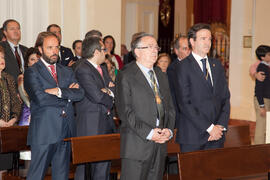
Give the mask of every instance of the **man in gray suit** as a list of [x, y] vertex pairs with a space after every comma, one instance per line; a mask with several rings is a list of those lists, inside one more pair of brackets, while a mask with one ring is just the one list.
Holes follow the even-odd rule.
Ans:
[[160, 180], [163, 178], [164, 167], [167, 148], [166, 143], [173, 135], [173, 131], [175, 120], [175, 113], [170, 93], [169, 86], [166, 74], [161, 71], [158, 67], [153, 67], [153, 66], [157, 59], [159, 48], [155, 39], [152, 35], [145, 33], [141, 33], [132, 43], [132, 51], [137, 60], [134, 61], [125, 66], [123, 70], [118, 74], [116, 82], [116, 105], [119, 116], [121, 120], [121, 158], [122, 162], [121, 179], [124, 180], [153, 180], [151, 179]]
[[5, 52], [6, 65], [5, 72], [13, 76], [16, 81], [19, 74], [24, 72], [24, 56], [28, 48], [24, 46], [19, 44], [19, 43], [21, 39], [21, 34], [20, 25], [16, 20], [12, 19], [7, 19], [3, 24], [3, 31], [6, 37], [6, 41], [4, 41], [0, 42], [0, 45], [4, 48]]

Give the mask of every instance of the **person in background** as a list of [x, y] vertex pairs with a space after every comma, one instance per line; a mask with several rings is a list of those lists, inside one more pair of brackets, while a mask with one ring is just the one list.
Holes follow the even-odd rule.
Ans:
[[252, 78], [262, 82], [263, 80], [264, 82], [265, 77], [264, 72], [261, 71], [257, 72], [257, 68], [261, 61], [257, 59], [256, 62], [251, 65], [249, 69], [249, 73]]
[[[28, 96], [24, 88], [24, 75], [22, 74], [21, 73], [18, 77], [18, 89], [20, 97], [24, 103], [23, 106], [21, 115], [19, 123], [21, 126], [29, 125], [30, 121], [30, 116], [31, 118], [30, 111], [30, 101]], [[32, 47], [27, 50], [24, 60], [25, 58], [25, 69], [26, 69], [36, 63], [40, 57], [40, 53], [37, 48]]]
[[2, 41], [6, 41], [6, 37], [3, 31], [3, 27], [1, 28], [0, 29], [0, 43]]
[[3, 27], [4, 33], [6, 37], [6, 41], [4, 41], [0, 42], [0, 45], [4, 48], [5, 54], [6, 66], [4, 71], [13, 76], [14, 80], [17, 82], [18, 75], [24, 72], [24, 57], [26, 52], [28, 48], [20, 44], [19, 43], [21, 39], [21, 31], [19, 22], [13, 19], [8, 19], [3, 23]]
[[163, 53], [159, 54], [159, 55], [157, 59], [156, 66], [158, 66], [162, 71], [162, 72], [166, 73], [167, 71], [167, 69], [171, 62], [170, 56], [166, 53]]
[[270, 110], [270, 74], [269, 70], [270, 66], [270, 46], [263, 45], [259, 45], [255, 51], [257, 58], [260, 62], [257, 68], [257, 72], [261, 72], [263, 73], [265, 77], [264, 81], [260, 81], [256, 79], [254, 105], [256, 113], [256, 127], [255, 131], [254, 144], [264, 144], [266, 141], [266, 112]]
[[72, 61], [74, 58], [74, 56], [70, 48], [65, 47], [61, 45], [62, 38], [62, 34], [60, 26], [56, 24], [50, 24], [47, 28], [47, 32], [51, 32], [55, 34], [58, 38], [60, 43], [59, 58], [58, 62], [59, 62], [63, 65], [68, 66], [72, 66], [73, 63], [74, 65], [74, 61]]
[[128, 54], [128, 52], [127, 48], [125, 44], [121, 44], [121, 60], [124, 61], [124, 55]]
[[107, 67], [108, 72], [110, 76], [114, 83], [115, 81], [116, 76], [118, 72], [118, 71], [115, 66], [115, 65], [114, 61], [113, 63], [109, 55], [107, 53], [105, 56], [105, 63]]
[[[12, 76], [3, 71], [5, 68], [5, 54], [4, 49], [1, 45], [0, 48], [0, 127], [7, 127], [14, 126], [16, 123], [19, 117], [21, 110], [21, 103], [17, 95], [17, 93], [16, 88], [17, 90], [16, 84]], [[1, 170], [11, 169], [12, 167], [12, 159], [13, 154], [11, 153], [7, 153], [9, 154], [0, 154], [0, 179], [2, 178], [2, 171]]]
[[123, 65], [123, 63], [120, 56], [114, 53], [116, 44], [114, 38], [110, 35], [104, 37], [103, 42], [107, 51], [107, 53], [111, 58], [113, 62], [114, 62], [117, 69], [120, 70], [122, 69]]
[[75, 55], [73, 61], [77, 61], [77, 60], [81, 59], [82, 55], [82, 40], [75, 40], [72, 45], [72, 49], [73, 49]]

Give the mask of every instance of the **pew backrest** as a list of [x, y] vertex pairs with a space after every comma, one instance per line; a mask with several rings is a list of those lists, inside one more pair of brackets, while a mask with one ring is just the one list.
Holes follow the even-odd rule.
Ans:
[[28, 126], [14, 126], [12, 127], [4, 127], [0, 128], [0, 153], [17, 152], [23, 150], [28, 150], [29, 148], [27, 145], [27, 140]]
[[192, 152], [188, 153], [182, 153], [178, 154], [178, 159], [180, 175], [180, 180], [200, 179], [201, 180], [214, 180], [227, 178], [231, 177], [246, 176], [263, 173], [268, 173], [270, 166], [270, 144], [265, 144], [263, 145], [258, 145], [237, 147], [218, 149]]

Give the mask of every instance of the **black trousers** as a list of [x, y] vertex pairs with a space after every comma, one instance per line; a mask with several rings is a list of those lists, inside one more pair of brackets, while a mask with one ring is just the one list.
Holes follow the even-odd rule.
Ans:
[[155, 146], [153, 154], [150, 158], [144, 161], [135, 160], [123, 158], [121, 160], [121, 180], [162, 180], [165, 168], [165, 164], [166, 154], [163, 152], [161, 152], [161, 147], [157, 144], [155, 144]]

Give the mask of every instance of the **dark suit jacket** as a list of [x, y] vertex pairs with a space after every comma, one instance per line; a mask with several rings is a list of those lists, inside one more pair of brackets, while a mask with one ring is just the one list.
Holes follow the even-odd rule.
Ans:
[[[19, 69], [17, 60], [8, 42], [6, 41], [2, 41], [0, 44], [4, 49], [5, 53], [5, 58], [6, 66], [4, 71], [13, 76], [14, 80], [17, 82], [17, 78], [20, 73], [20, 69]], [[22, 45], [19, 45], [19, 48], [22, 53], [23, 57], [24, 57], [28, 49], [28, 48]]]
[[[227, 128], [230, 112], [230, 95], [227, 83], [225, 76], [224, 69], [219, 60], [210, 58], [208, 59], [210, 66], [212, 75], [213, 83], [213, 88], [207, 82], [200, 67], [195, 59], [191, 53], [189, 56], [177, 64], [176, 68], [177, 76], [177, 80], [176, 84], [177, 91], [176, 95], [177, 99], [177, 103], [180, 109], [180, 121], [178, 124], [177, 139], [180, 144], [204, 144], [208, 141], [209, 134], [206, 130], [210, 127], [211, 124], [218, 124], [223, 126]], [[224, 138], [220, 139], [224, 141]]]
[[124, 56], [124, 60], [123, 61], [124, 65], [125, 65], [131, 62], [136, 60], [136, 59], [133, 55], [131, 50], [130, 52], [129, 52], [125, 55]]
[[113, 102], [113, 98], [107, 94], [102, 92], [101, 89], [107, 87], [111, 80], [105, 67], [101, 66], [103, 73], [103, 79], [95, 67], [89, 62], [85, 59], [81, 59], [81, 63], [76, 67], [75, 72], [77, 78], [80, 84], [85, 91], [85, 95], [82, 101], [75, 104], [77, 116], [76, 115], [77, 131], [77, 136], [87, 136], [101, 134], [106, 134], [114, 132], [115, 126], [112, 117], [108, 115], [108, 111], [112, 110]]
[[70, 48], [64, 47], [65, 46], [60, 46], [60, 50], [61, 58], [59, 61], [62, 65], [67, 66], [70, 61], [74, 59], [74, 56]]
[[[161, 151], [164, 155], [166, 152], [166, 144], [156, 144], [152, 141], [147, 140], [146, 138], [152, 129], [156, 128], [157, 110], [154, 93], [143, 73], [139, 68], [135, 61], [125, 66], [122, 71], [120, 71], [116, 78], [116, 105], [121, 122], [121, 158], [126, 158], [136, 160], [145, 160], [154, 154], [154, 152], [156, 145], [161, 146]], [[174, 129], [175, 117], [175, 113], [170, 93], [168, 81], [166, 74], [161, 71], [157, 66], [154, 69], [157, 77], [162, 100], [165, 112], [164, 128]]]
[[[178, 122], [179, 120], [179, 116], [180, 112], [179, 108], [177, 104], [176, 97], [177, 89], [175, 84], [177, 80], [176, 77], [176, 70], [175, 70], [178, 63], [179, 63], [181, 62], [177, 59], [174, 59], [171, 63], [167, 69], [167, 73], [168, 77], [170, 90], [171, 94], [175, 109], [176, 115], [176, 119], [175, 123], [179, 123]], [[175, 125], [177, 128], [177, 124]]]
[[[32, 66], [28, 68], [25, 72], [24, 77], [24, 87], [30, 98], [31, 104], [31, 120], [28, 133], [28, 144], [52, 144], [60, 141], [65, 138], [70, 137], [75, 135], [75, 130], [74, 113], [73, 109], [72, 102], [81, 100], [83, 98], [84, 92], [82, 88], [77, 89], [73, 89], [69, 88], [70, 83], [77, 82], [75, 75], [71, 69], [63, 66], [57, 63], [56, 68], [57, 75], [58, 81], [58, 86], [61, 90], [62, 94], [62, 98], [58, 98], [57, 96], [48, 94], [44, 92], [45, 89], [58, 87], [57, 85], [44, 63], [40, 60]], [[65, 114], [62, 114], [64, 110]]]

